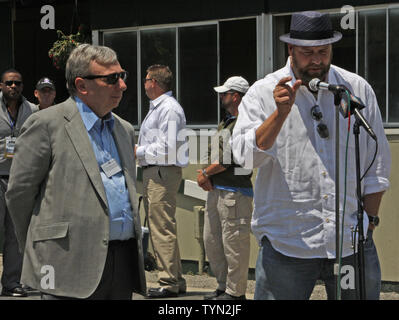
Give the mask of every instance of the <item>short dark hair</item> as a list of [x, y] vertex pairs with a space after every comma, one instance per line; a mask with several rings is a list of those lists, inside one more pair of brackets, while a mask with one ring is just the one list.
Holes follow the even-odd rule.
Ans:
[[168, 66], [163, 65], [159, 64], [155, 64], [147, 68], [147, 73], [149, 73], [153, 79], [157, 81], [159, 85], [165, 92], [170, 91], [172, 90], [173, 84], [173, 74]]
[[21, 81], [22, 79], [22, 75], [19, 71], [14, 68], [10, 68], [6, 70], [1, 74], [1, 82], [3, 82], [4, 76], [9, 73], [16, 73], [20, 75], [21, 77]]

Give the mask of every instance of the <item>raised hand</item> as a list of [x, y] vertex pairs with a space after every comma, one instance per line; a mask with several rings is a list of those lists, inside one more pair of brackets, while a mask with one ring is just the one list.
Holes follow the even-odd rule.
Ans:
[[292, 76], [288, 76], [281, 79], [276, 86], [273, 92], [273, 96], [277, 106], [278, 112], [282, 115], [287, 115], [291, 110], [291, 108], [295, 101], [296, 93], [300, 86], [301, 86], [302, 82], [301, 80], [297, 80], [292, 87], [286, 83], [292, 80]]

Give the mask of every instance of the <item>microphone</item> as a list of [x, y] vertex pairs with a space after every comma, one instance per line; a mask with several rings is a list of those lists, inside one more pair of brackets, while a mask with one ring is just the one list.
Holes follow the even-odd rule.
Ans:
[[362, 102], [360, 98], [357, 97], [350, 93], [349, 89], [345, 89], [348, 91], [340, 93], [341, 102], [340, 100], [340, 111], [344, 118], [348, 118], [348, 98], [349, 96], [350, 109], [350, 113], [353, 114], [355, 109], [361, 110], [361, 109], [365, 108], [365, 106]]
[[346, 90], [347, 89], [343, 86], [339, 85], [334, 85], [323, 82], [319, 79], [317, 78], [313, 78], [309, 83], [309, 87], [312, 91], [316, 92], [319, 90], [326, 90], [330, 91], [334, 93], [339, 93]]
[[317, 78], [313, 78], [309, 83], [309, 88], [313, 91], [323, 90], [327, 90], [332, 92], [338, 95], [341, 99], [339, 110], [343, 117], [346, 118], [348, 117], [348, 99], [349, 101], [351, 114], [355, 114], [355, 116], [360, 122], [370, 136], [377, 142], [377, 138], [373, 130], [368, 122], [359, 111], [365, 107], [361, 99], [355, 96], [343, 85], [333, 85], [323, 82]]
[[[360, 123], [364, 128], [369, 135], [376, 141], [377, 141], [377, 137], [367, 120], [364, 118], [362, 114], [359, 110], [366, 108], [360, 99], [360, 98], [356, 97], [349, 93], [349, 99], [351, 108], [351, 114], [355, 114], [355, 116], [360, 122]], [[342, 115], [346, 118], [348, 117], [348, 109], [347, 96], [344, 92], [341, 96], [340, 111]]]

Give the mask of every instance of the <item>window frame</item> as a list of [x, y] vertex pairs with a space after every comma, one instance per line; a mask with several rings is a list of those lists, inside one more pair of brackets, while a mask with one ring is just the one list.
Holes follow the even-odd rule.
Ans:
[[[137, 83], [137, 91], [138, 123], [133, 125], [135, 129], [140, 129], [142, 121], [142, 90], [141, 57], [141, 32], [146, 31], [166, 29], [175, 29], [176, 43], [176, 71], [174, 75], [176, 80], [176, 88], [175, 97], [180, 103], [181, 92], [179, 74], [180, 63], [179, 56], [179, 33], [180, 28], [189, 27], [197, 27], [215, 25], [216, 27], [216, 36], [217, 40], [216, 49], [217, 59], [216, 63], [217, 69], [217, 84], [221, 82], [220, 75], [220, 22], [229, 21], [234, 21], [254, 19], [257, 25], [256, 32], [257, 41], [259, 42], [259, 27], [258, 20], [260, 16], [245, 16], [247, 17], [242, 17], [194, 22], [179, 23], [175, 23], [156, 25], [141, 26], [118, 28], [92, 30], [93, 44], [98, 44], [102, 45], [104, 42], [104, 35], [107, 34], [129, 32], [137, 32], [137, 70], [136, 75], [138, 80]], [[216, 94], [214, 99], [217, 99], [217, 123], [207, 124], [188, 124], [186, 127], [190, 129], [212, 129], [217, 127], [221, 119], [220, 104], [220, 100]], [[259, 73], [259, 56], [257, 62], [257, 76]], [[257, 49], [259, 45], [257, 42]]]
[[[355, 45], [356, 57], [356, 64], [355, 66], [357, 75], [359, 71], [359, 13], [363, 12], [372, 11], [385, 11], [386, 31], [386, 37], [385, 41], [386, 51], [385, 61], [386, 75], [386, 89], [385, 96], [386, 100], [385, 109], [385, 119], [382, 119], [383, 123], [385, 129], [391, 129], [390, 132], [395, 131], [399, 132], [399, 122], [389, 122], [389, 92], [390, 86], [389, 77], [390, 73], [389, 64], [389, 30], [389, 11], [393, 9], [399, 9], [399, 3], [394, 4], [385, 4], [362, 6], [353, 6], [355, 10], [356, 20], [356, 25], [355, 36], [356, 41]], [[341, 14], [341, 8], [331, 8], [317, 11], [332, 14]], [[283, 16], [291, 15], [293, 12], [284, 12], [286, 13], [272, 14], [273, 27], [274, 26], [276, 18]], [[273, 53], [273, 57], [276, 53], [276, 49], [272, 41]], [[273, 64], [274, 67], [274, 61]]]

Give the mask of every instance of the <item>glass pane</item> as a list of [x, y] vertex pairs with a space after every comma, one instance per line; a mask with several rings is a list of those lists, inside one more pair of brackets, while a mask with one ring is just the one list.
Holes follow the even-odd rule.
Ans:
[[341, 21], [345, 14], [338, 13], [340, 14], [330, 14], [332, 25], [334, 31], [338, 31], [342, 33], [342, 39], [339, 41], [333, 44], [333, 58], [332, 63], [335, 65], [354, 73], [356, 72], [356, 29], [341, 29]]
[[[220, 22], [219, 26], [220, 42], [220, 85], [223, 84], [226, 79], [232, 76], [241, 76], [245, 78], [251, 86], [257, 79], [257, 58], [256, 35], [256, 19], [246, 19], [244, 20], [235, 20], [223, 22]], [[222, 109], [221, 118], [224, 118], [224, 109]]]
[[377, 10], [373, 11], [359, 12], [359, 49], [358, 53], [359, 65], [359, 75], [363, 76], [371, 85], [375, 92], [383, 120], [385, 123], [386, 107], [386, 15], [385, 10]]
[[399, 36], [398, 38], [399, 30], [399, 9], [394, 9], [389, 11], [389, 71], [389, 111], [388, 122], [399, 122], [399, 92], [396, 87], [396, 84], [399, 83]]
[[179, 67], [180, 75], [179, 80], [181, 104], [185, 111], [187, 123], [191, 125], [202, 124], [217, 124], [217, 97], [213, 88], [217, 83], [217, 29], [216, 25], [207, 26], [185, 27], [179, 29]]
[[[228, 78], [235, 75], [243, 76], [251, 85], [256, 80], [257, 72], [257, 58], [256, 35], [256, 19], [247, 19], [245, 20], [235, 20], [223, 22], [220, 22], [219, 26], [220, 42], [220, 78], [221, 84]], [[238, 42], [237, 39], [241, 39]]]
[[280, 36], [289, 33], [290, 27], [291, 15], [286, 16], [278, 16], [274, 18], [274, 28], [275, 32], [273, 33], [277, 36], [273, 36], [273, 48], [274, 46], [273, 59], [274, 61], [273, 70], [277, 70], [285, 66], [288, 58], [288, 52], [287, 45], [279, 39]]
[[[146, 71], [149, 66], [156, 64], [168, 65], [175, 77], [176, 71], [176, 44], [175, 28], [169, 28], [167, 29], [141, 31], [140, 35], [141, 49], [141, 78], [145, 77], [147, 73]], [[144, 80], [140, 79], [141, 83], [142, 97], [142, 108], [141, 121], [143, 121], [147, 114], [149, 109], [149, 100], [145, 93], [143, 81]], [[176, 97], [175, 89], [173, 95]]]
[[127, 83], [127, 89], [124, 94], [120, 104], [118, 108], [114, 109], [114, 112], [126, 120], [135, 125], [138, 125], [138, 108], [137, 85], [137, 32], [120, 32], [118, 33], [104, 33], [104, 45], [112, 48], [117, 52], [119, 61], [122, 68], [123, 68], [129, 72], [129, 77]]

